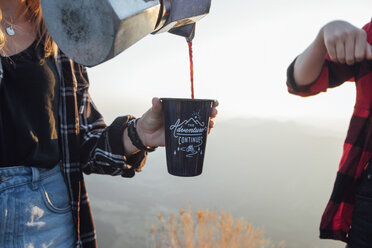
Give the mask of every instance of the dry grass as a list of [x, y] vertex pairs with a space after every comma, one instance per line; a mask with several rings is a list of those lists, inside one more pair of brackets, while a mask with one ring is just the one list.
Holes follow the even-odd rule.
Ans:
[[284, 247], [284, 243], [275, 246], [268, 240], [264, 239], [264, 228], [254, 228], [251, 224], [244, 223], [243, 219], [234, 219], [231, 214], [227, 214], [222, 210], [218, 215], [215, 209], [212, 213], [208, 210], [199, 210], [194, 214], [190, 208], [187, 210], [180, 210], [179, 215], [171, 214], [167, 220], [163, 215], [158, 214], [159, 225], [154, 224], [151, 230], [151, 234], [153, 243], [153, 247], [158, 248], [242, 248], [277, 248]]

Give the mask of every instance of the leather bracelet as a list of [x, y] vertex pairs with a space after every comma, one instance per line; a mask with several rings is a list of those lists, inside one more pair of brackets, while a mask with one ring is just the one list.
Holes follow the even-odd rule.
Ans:
[[133, 119], [128, 122], [128, 135], [133, 145], [139, 149], [140, 150], [148, 152], [153, 152], [158, 147], [155, 147], [145, 146], [140, 139], [138, 135], [137, 130], [135, 125], [139, 118], [137, 119]]

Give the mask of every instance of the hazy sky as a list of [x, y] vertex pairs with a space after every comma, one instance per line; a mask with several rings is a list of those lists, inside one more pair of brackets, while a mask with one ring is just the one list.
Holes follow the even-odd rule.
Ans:
[[[371, 0], [220, 0], [212, 0], [211, 12], [197, 24], [197, 32], [194, 42], [195, 92], [196, 98], [211, 98], [220, 100], [219, 117], [221, 121], [238, 117], [250, 118], [255, 117], [288, 121], [307, 121], [312, 125], [333, 128], [330, 124], [336, 124], [338, 130], [345, 131], [351, 115], [354, 103], [355, 88], [352, 82], [323, 94], [308, 99], [289, 95], [285, 84], [287, 67], [299, 53], [303, 51], [314, 38], [321, 27], [328, 22], [337, 19], [343, 19], [361, 27], [371, 20], [372, 4]], [[130, 114], [138, 116], [149, 108], [152, 96], [169, 97], [190, 97], [188, 46], [183, 38], [170, 34], [148, 35], [114, 59], [89, 70], [91, 82], [90, 93], [109, 124], [116, 115]], [[317, 210], [311, 213], [316, 223], [307, 227], [314, 231], [308, 233], [317, 243], [317, 224], [325, 203], [328, 199], [343, 143], [338, 140], [328, 144], [322, 138], [316, 143], [306, 135], [307, 139], [285, 140], [295, 147], [300, 144], [314, 154], [310, 156], [313, 160], [305, 161], [299, 171], [308, 178], [304, 181], [291, 174], [296, 170], [288, 170], [291, 178], [283, 185], [280, 179], [278, 183], [286, 196], [297, 197], [292, 193], [299, 181], [305, 188], [307, 199], [319, 192], [313, 186], [326, 193], [322, 203], [316, 205]], [[267, 185], [275, 186], [278, 176], [271, 181], [270, 175], [276, 175], [288, 165], [287, 160], [300, 160], [303, 150], [288, 157], [276, 149], [279, 131], [289, 131], [279, 125], [270, 133], [251, 148], [243, 146], [247, 153], [235, 149], [233, 154], [259, 157], [254, 162], [250, 159], [231, 163], [234, 167], [234, 171], [241, 171], [245, 173], [244, 183], [260, 179], [268, 181]], [[140, 177], [131, 181], [123, 181], [123, 186], [131, 182], [145, 184], [162, 185], [154, 175], [160, 170], [165, 173], [165, 167], [160, 167], [159, 162], [153, 162], [154, 170], [144, 171], [142, 176], [151, 180], [147, 181]], [[290, 203], [299, 206], [295, 212], [288, 208], [285, 201], [279, 201], [279, 205], [285, 203], [283, 209], [288, 209], [301, 219], [301, 215], [310, 216], [302, 209], [309, 209], [307, 204], [300, 205], [302, 198], [298, 197]], [[263, 213], [261, 205], [274, 199], [279, 199], [280, 194], [274, 190], [275, 197], [271, 198], [264, 194], [262, 199], [252, 201], [258, 209], [253, 216]], [[322, 158], [312, 146], [325, 148], [329, 144], [336, 155]], [[225, 153], [218, 152], [220, 140], [215, 140], [216, 149], [209, 152], [212, 158], [222, 156], [221, 161], [225, 161]], [[270, 217], [270, 228], [284, 230], [283, 221], [272, 221]], [[248, 140], [255, 131], [249, 133], [242, 127], [242, 139]], [[215, 169], [211, 169], [207, 174], [212, 181], [218, 179]], [[255, 194], [248, 192], [255, 187], [236, 187], [248, 193], [248, 200]], [[311, 170], [317, 177], [310, 177], [306, 172], [314, 160], [316, 165]], [[227, 182], [235, 185], [238, 181], [224, 177], [219, 185], [223, 185]], [[273, 157], [278, 159], [284, 164], [265, 162]], [[260, 154], [260, 145], [265, 146], [265, 157]], [[198, 182], [204, 182], [206, 177], [200, 177]], [[267, 146], [264, 142], [270, 142], [271, 151]], [[213, 139], [221, 136], [209, 137], [212, 145]], [[215, 191], [213, 182], [209, 189]], [[302, 223], [296, 228], [303, 230]], [[269, 176], [258, 176], [269, 172]], [[217, 165], [211, 161], [208, 166]], [[143, 192], [137, 194], [147, 197]], [[160, 156], [149, 159], [157, 160]], [[323, 184], [328, 184], [326, 191]], [[158, 153], [165, 151], [159, 148]], [[132, 187], [136, 190], [142, 187]]]
[[[353, 83], [347, 83], [336, 89], [312, 98], [301, 98], [289, 95], [285, 85], [287, 66], [314, 38], [320, 28], [327, 22], [337, 19], [344, 19], [360, 27], [371, 20], [372, 0], [316, 0], [310, 1], [286, 0], [212, 0], [211, 12], [197, 24], [197, 31], [194, 43], [195, 89], [196, 98], [211, 98], [220, 100], [219, 116], [221, 120], [237, 117], [255, 117], [285, 120], [306, 120], [314, 124], [327, 123], [338, 123], [342, 128], [347, 125], [354, 105], [355, 89]], [[183, 38], [166, 33], [167, 34], [149, 35], [112, 60], [89, 70], [91, 82], [91, 95], [109, 123], [116, 115], [127, 114], [139, 115], [149, 107], [153, 96], [168, 97], [190, 97], [189, 68], [187, 44]]]

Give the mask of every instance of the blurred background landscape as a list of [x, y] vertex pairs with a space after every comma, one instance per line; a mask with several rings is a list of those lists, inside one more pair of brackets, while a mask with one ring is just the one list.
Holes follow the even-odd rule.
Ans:
[[245, 221], [250, 222], [257, 227], [265, 227], [265, 236], [276, 242], [285, 240], [287, 248], [309, 248], [313, 247], [324, 248], [332, 248], [344, 247], [340, 242], [330, 241], [322, 241], [318, 239], [318, 226], [322, 212], [329, 197], [334, 180], [338, 162], [342, 149], [342, 134], [289, 122], [279, 122], [255, 119], [238, 119], [219, 123], [208, 138], [203, 175], [193, 178], [182, 178], [169, 175], [166, 169], [164, 149], [159, 149], [150, 155], [148, 162], [144, 169], [132, 179], [91, 175], [86, 177], [88, 190], [97, 227], [97, 236], [101, 247], [151, 247], [150, 231], [152, 224], [156, 223], [157, 213], [167, 216], [189, 206], [195, 211], [199, 208], [223, 210], [237, 217], [243, 217]]
[[[285, 241], [288, 248], [344, 248], [343, 242], [318, 240], [318, 227], [322, 213], [330, 196], [355, 99], [355, 88], [353, 83], [346, 83], [340, 87], [310, 98], [301, 98], [289, 95], [285, 84], [287, 67], [299, 53], [303, 51], [327, 22], [337, 19], [344, 19], [359, 27], [371, 20], [372, 0], [360, 0], [298, 1], [292, 0], [212, 0], [211, 12], [197, 24], [194, 45], [195, 98], [219, 99], [220, 104], [217, 125], [208, 139], [203, 175], [193, 178], [180, 178], [169, 175], [166, 170], [165, 151], [161, 148], [150, 155], [144, 170], [132, 179], [92, 175], [86, 177], [100, 247], [109, 248], [136, 247], [151, 247], [150, 229], [160, 213], [166, 216], [190, 205], [194, 211], [200, 208], [223, 210], [258, 227], [265, 226], [265, 236], [276, 242]], [[89, 70], [91, 83], [90, 94], [109, 125], [116, 116], [127, 114], [139, 116], [150, 107], [152, 97], [190, 97], [188, 53], [187, 45], [184, 39], [170, 34], [161, 34], [148, 36], [112, 60]]]

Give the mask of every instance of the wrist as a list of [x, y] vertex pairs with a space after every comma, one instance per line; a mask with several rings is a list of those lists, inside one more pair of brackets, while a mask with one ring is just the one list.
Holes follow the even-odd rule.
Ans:
[[142, 122], [142, 118], [139, 118], [135, 123], [135, 127], [139, 138], [142, 143], [144, 146], [148, 146], [148, 141], [147, 136], [143, 129]]
[[[155, 147], [148, 146], [145, 137], [145, 133], [142, 128], [141, 125], [138, 125], [138, 122], [142, 119], [134, 119], [136, 120], [132, 120], [128, 123], [128, 127], [127, 130], [128, 136], [133, 146], [134, 146], [140, 150], [142, 151], [151, 152], [155, 150], [157, 148]], [[145, 144], [144, 142], [145, 139]], [[142, 136], [142, 140], [141, 138]]]
[[320, 53], [326, 55], [327, 51], [327, 48], [325, 42], [324, 35], [324, 31], [325, 27], [322, 27], [319, 32], [314, 42], [314, 45]]
[[129, 137], [128, 132], [128, 128], [125, 128], [123, 135], [123, 141], [125, 156], [130, 156], [138, 152], [139, 150], [138, 148], [133, 145]]

